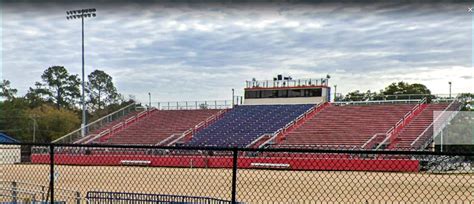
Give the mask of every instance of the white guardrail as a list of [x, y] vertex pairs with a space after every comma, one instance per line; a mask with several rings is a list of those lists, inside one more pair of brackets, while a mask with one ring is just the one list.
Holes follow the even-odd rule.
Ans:
[[[453, 100], [433, 121], [410, 145], [413, 148], [421, 138], [425, 137], [425, 133], [426, 135], [430, 129], [431, 128], [433, 128], [434, 124], [438, 123], [448, 112], [456, 102], [456, 100]], [[442, 123], [444, 124], [440, 126], [443, 127], [456, 115], [460, 108], [462, 108], [461, 106], [455, 109], [455, 113], [448, 115], [448, 119]], [[433, 132], [433, 135], [437, 135], [442, 130], [437, 130], [437, 132]], [[424, 148], [426, 144], [422, 144], [420, 148]]]
[[[224, 109], [209, 117], [205, 120], [201, 122], [194, 127], [187, 130], [180, 134], [173, 134], [167, 138], [156, 144], [156, 146], [161, 146], [163, 145], [170, 146], [178, 142], [182, 139], [191, 134], [197, 130], [203, 127], [207, 126], [211, 123], [218, 119], [225, 113], [231, 109]], [[172, 141], [168, 143], [171, 139]]]
[[[108, 124], [126, 115], [131, 112], [136, 110], [136, 103], [132, 103], [122, 108], [96, 120], [88, 124], [84, 127], [86, 131], [86, 133], [89, 133], [99, 129]], [[81, 132], [83, 128], [79, 128], [75, 130], [51, 142], [54, 143], [72, 143], [78, 139], [83, 137], [82, 136]]]
[[102, 131], [98, 134], [89, 136], [75, 142], [73, 142], [77, 144], [82, 143], [87, 144], [94, 141], [95, 140], [103, 137], [109, 135], [114, 134], [128, 126], [132, 123], [133, 123], [146, 116], [150, 115], [156, 109], [152, 108], [152, 109], [145, 110], [141, 112], [140, 112], [136, 115], [132, 116], [128, 118], [124, 121], [120, 122], [112, 127], [104, 130]]
[[274, 143], [274, 141], [278, 136], [278, 135], [283, 133], [287, 131], [289, 128], [295, 124], [296, 124], [301, 120], [307, 117], [311, 112], [315, 111], [319, 108], [325, 108], [323, 107], [329, 105], [329, 103], [324, 103], [322, 104], [316, 104], [318, 105], [312, 107], [299, 116], [298, 117], [287, 124], [282, 128], [279, 129], [273, 133], [270, 133], [264, 134], [258, 138], [248, 145], [245, 147], [250, 147], [254, 145], [261, 139], [267, 136], [270, 136], [270, 138], [260, 145], [259, 146], [258, 148], [261, 148], [269, 144]]
[[363, 105], [382, 104], [388, 104], [413, 103], [417, 103], [421, 100], [419, 99], [404, 99], [402, 100], [383, 100], [365, 101], [342, 101], [332, 102], [330, 103], [337, 106], [350, 105]]
[[409, 121], [409, 120], [413, 118], [416, 112], [420, 110], [423, 104], [427, 102], [426, 98], [424, 98], [420, 100], [416, 100], [417, 104], [408, 112], [393, 126], [388, 130], [384, 133], [376, 133], [366, 142], [361, 146], [362, 149], [369, 148], [373, 148], [369, 146], [371, 146], [381, 135], [383, 139], [384, 138], [382, 142], [378, 143], [377, 147], [374, 149], [378, 149], [382, 147], [382, 145], [386, 144], [388, 140], [395, 136], [400, 130], [401, 126], [406, 125]]
[[[160, 110], [186, 110], [207, 109], [225, 109], [232, 108], [233, 104], [232, 105], [232, 100], [208, 100], [204, 101], [181, 101], [159, 102], [155, 102], [151, 103], [152, 106]], [[236, 100], [235, 99], [234, 104], [234, 105], [238, 105]]]

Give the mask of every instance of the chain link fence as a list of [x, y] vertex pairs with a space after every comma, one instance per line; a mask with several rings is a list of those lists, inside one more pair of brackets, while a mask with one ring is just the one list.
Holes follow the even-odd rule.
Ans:
[[[474, 203], [474, 152], [373, 151], [346, 149], [257, 149], [194, 147], [115, 146], [40, 144], [2, 144], [0, 161], [0, 203], [42, 203], [54, 201], [54, 203]], [[32, 152], [26, 155], [12, 149], [30, 147]], [[30, 158], [20, 160], [21, 156]]]

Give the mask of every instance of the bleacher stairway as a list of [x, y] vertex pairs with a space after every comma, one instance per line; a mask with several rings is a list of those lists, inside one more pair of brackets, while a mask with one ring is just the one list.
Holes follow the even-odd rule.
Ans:
[[389, 148], [400, 148], [404, 149], [411, 148], [410, 145], [433, 121], [434, 111], [442, 111], [449, 105], [445, 103], [441, 103], [439, 104], [429, 104], [410, 124], [401, 131], [397, 138], [394, 145]]
[[[454, 117], [461, 108], [463, 104], [456, 100], [449, 103], [439, 103], [431, 104], [412, 123], [399, 134], [398, 140], [392, 148], [411, 149], [422, 149], [426, 147], [424, 146], [432, 140], [435, 133], [434, 130], [434, 126], [438, 126], [437, 129], [441, 128], [446, 124], [442, 124], [450, 120], [451, 116]], [[436, 111], [440, 111], [437, 114]]]

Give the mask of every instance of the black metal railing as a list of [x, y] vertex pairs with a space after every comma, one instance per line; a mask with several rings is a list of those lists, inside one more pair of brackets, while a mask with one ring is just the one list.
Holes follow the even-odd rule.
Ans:
[[[98, 145], [54, 144], [19, 144], [0, 144], [0, 203], [7, 203], [92, 203], [260, 203], [264, 202], [285, 203], [304, 203], [311, 202], [334, 203], [444, 203], [448, 202], [461, 203], [473, 203], [474, 152], [383, 151], [344, 149], [308, 149], [281, 148], [261, 149], [206, 147], [177, 147]], [[23, 148], [31, 148], [31, 151], [19, 151]]]

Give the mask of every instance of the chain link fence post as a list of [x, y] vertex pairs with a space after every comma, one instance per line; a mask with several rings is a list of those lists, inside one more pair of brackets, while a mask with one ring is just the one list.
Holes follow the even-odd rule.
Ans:
[[76, 204], [81, 204], [81, 197], [80, 192], [76, 192]]
[[17, 203], [17, 195], [18, 197], [17, 190], [17, 184], [14, 180], [12, 183], [12, 201], [13, 203]]
[[50, 203], [53, 204], [54, 204], [54, 145], [52, 144], [50, 144], [50, 181], [49, 185], [50, 191]]
[[236, 203], [236, 190], [237, 174], [238, 156], [238, 151], [237, 147], [233, 149], [233, 156], [232, 177], [232, 193], [231, 202], [234, 204]]

